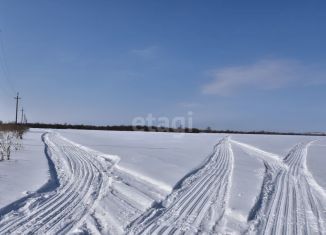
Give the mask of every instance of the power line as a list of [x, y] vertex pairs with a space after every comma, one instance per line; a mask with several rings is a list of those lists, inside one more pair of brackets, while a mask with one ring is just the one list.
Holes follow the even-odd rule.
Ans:
[[11, 79], [11, 78], [8, 65], [6, 58], [6, 54], [4, 45], [3, 34], [2, 30], [0, 28], [0, 61], [0, 66], [3, 72], [3, 75], [4, 79], [8, 85], [10, 91], [14, 94], [16, 89]]
[[26, 114], [24, 114], [24, 124], [27, 124], [28, 121], [27, 120]]
[[23, 124], [24, 118], [24, 108], [22, 108], [21, 111], [21, 124]]
[[13, 94], [11, 88], [10, 91], [8, 89], [1, 85], [2, 86], [0, 86], [3, 92], [6, 93], [7, 96], [11, 97], [12, 95]]
[[18, 120], [18, 113], [19, 101], [21, 98], [20, 99], [19, 94], [18, 92], [16, 97], [13, 98], [16, 99], [16, 113], [15, 124], [19, 123], [17, 122]]
[[[15, 93], [15, 87], [11, 79], [11, 78], [8, 65], [6, 58], [5, 45], [4, 47], [3, 33], [1, 29], [0, 30], [0, 68], [1, 68], [5, 83], [7, 83], [7, 86], [1, 86], [2, 90], [9, 96], [9, 93], [11, 93], [10, 96]], [[15, 122], [17, 125], [18, 121], [18, 113], [19, 103], [19, 99], [22, 99], [19, 97], [19, 93], [17, 93], [17, 96], [13, 98], [16, 99], [16, 111]], [[21, 122], [23, 123], [24, 112], [22, 108], [22, 113]]]

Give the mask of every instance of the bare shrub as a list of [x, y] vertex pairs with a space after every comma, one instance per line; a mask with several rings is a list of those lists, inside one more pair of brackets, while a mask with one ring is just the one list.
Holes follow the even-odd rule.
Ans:
[[28, 131], [28, 127], [24, 125], [7, 124], [0, 124], [0, 132], [11, 132], [15, 134], [17, 138], [18, 138], [22, 139], [24, 134]]
[[1, 124], [0, 127], [0, 161], [2, 161], [6, 159], [9, 160], [13, 151], [16, 151], [22, 148], [22, 145], [20, 140], [22, 139], [24, 134], [28, 129], [28, 128], [22, 125], [5, 124]]

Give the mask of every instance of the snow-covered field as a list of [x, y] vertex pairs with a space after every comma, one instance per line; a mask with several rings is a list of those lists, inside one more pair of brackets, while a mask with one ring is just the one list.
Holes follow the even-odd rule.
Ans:
[[23, 150], [14, 153], [12, 159], [9, 161], [0, 162], [0, 209], [24, 196], [27, 196], [30, 191], [36, 191], [46, 183], [49, 177], [48, 174], [49, 170], [47, 158], [45, 157], [44, 150], [44, 144], [42, 141], [41, 137], [44, 132], [34, 130], [25, 134], [23, 142], [24, 146]]
[[41, 130], [33, 129], [26, 136], [24, 150], [15, 153], [11, 161], [0, 162], [0, 234], [64, 234], [68, 233], [85, 234], [240, 234], [326, 234], [326, 172], [324, 168], [326, 161], [326, 137], [249, 135], [197, 134], [126, 132], [65, 130]]

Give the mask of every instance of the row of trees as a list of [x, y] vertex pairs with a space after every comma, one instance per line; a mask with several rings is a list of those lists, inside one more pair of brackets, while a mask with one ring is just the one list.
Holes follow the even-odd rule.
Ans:
[[33, 128], [40, 128], [61, 129], [71, 129], [92, 130], [101, 130], [122, 131], [135, 131], [156, 132], [170, 132], [199, 133], [200, 130], [196, 128], [185, 128], [181, 127], [177, 128], [162, 127], [154, 126], [139, 126], [125, 125], [105, 126], [83, 125], [61, 124], [57, 124], [35, 123], [30, 123], [29, 122], [28, 127]]
[[100, 130], [123, 131], [133, 131], [156, 132], [168, 132], [191, 133], [215, 133], [238, 134], [253, 134], [276, 135], [299, 135], [322, 136], [326, 136], [326, 134], [324, 133], [311, 132], [307, 133], [287, 132], [283, 132], [263, 131], [265, 130], [259, 131], [246, 131], [224, 130], [214, 130], [208, 126], [206, 129], [190, 128], [185, 128], [181, 127], [177, 128], [162, 127], [158, 126], [142, 126], [122, 125], [108, 126], [110, 125], [104, 126], [84, 125], [62, 124], [58, 124], [36, 123], [28, 123], [27, 126], [31, 128], [38, 128], [61, 129], [70, 129], [93, 130]]
[[20, 140], [22, 139], [24, 134], [28, 129], [28, 127], [24, 125], [4, 124], [0, 121], [0, 161], [7, 160], [9, 160], [13, 151], [16, 151], [22, 148], [22, 145]]

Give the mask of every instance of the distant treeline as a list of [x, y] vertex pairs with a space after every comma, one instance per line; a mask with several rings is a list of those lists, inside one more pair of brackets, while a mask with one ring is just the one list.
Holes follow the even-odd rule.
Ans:
[[92, 130], [99, 130], [122, 131], [133, 131], [156, 132], [167, 132], [190, 133], [215, 133], [238, 134], [255, 134], [278, 135], [296, 135], [319, 136], [326, 136], [326, 133], [316, 132], [297, 133], [295, 132], [284, 132], [262, 131], [245, 131], [223, 130], [213, 130], [210, 128], [205, 129], [191, 128], [172, 128], [152, 126], [141, 126], [123, 125], [105, 126], [85, 125], [59, 124], [37, 123], [28, 123], [27, 126], [31, 128], [35, 128], [58, 129], [69, 129]]
[[39, 128], [60, 129], [71, 129], [92, 130], [101, 130], [122, 131], [134, 131], [155, 132], [171, 132], [192, 133], [199, 133], [200, 131], [199, 129], [195, 128], [169, 128], [165, 127], [149, 126], [141, 126], [123, 125], [105, 126], [85, 125], [81, 124], [77, 125], [67, 124], [56, 124], [36, 123], [28, 123], [27, 125], [31, 128]]

